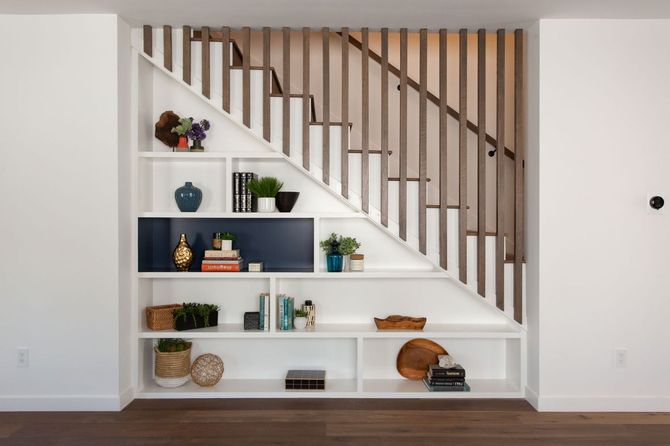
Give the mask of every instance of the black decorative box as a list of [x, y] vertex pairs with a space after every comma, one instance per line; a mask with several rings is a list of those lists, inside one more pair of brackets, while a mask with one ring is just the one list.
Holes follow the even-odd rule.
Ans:
[[260, 312], [244, 312], [244, 330], [260, 330]]
[[203, 328], [206, 327], [213, 327], [218, 325], [218, 311], [211, 311], [209, 316], [206, 324], [205, 318], [201, 316], [189, 317], [179, 317], [175, 319], [174, 325], [176, 330], [180, 331]]
[[285, 390], [325, 390], [325, 370], [289, 370], [285, 379]]

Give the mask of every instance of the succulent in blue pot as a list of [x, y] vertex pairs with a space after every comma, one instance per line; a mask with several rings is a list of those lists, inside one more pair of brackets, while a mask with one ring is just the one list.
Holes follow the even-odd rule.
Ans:
[[175, 198], [178, 208], [183, 212], [196, 212], [202, 201], [202, 192], [198, 187], [193, 186], [192, 182], [187, 182], [183, 185], [175, 190]]

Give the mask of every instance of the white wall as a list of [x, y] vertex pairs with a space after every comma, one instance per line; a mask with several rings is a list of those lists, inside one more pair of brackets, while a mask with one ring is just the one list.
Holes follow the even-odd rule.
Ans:
[[[649, 215], [646, 193], [658, 193], [670, 199], [668, 176], [670, 156], [666, 141], [670, 96], [669, 21], [543, 20], [539, 23], [539, 82], [536, 92], [539, 106], [539, 135], [530, 134], [531, 145], [536, 135], [539, 146], [530, 147], [529, 170], [537, 168], [537, 177], [529, 181], [529, 187], [537, 187], [538, 197], [529, 196], [529, 318], [538, 317], [528, 329], [541, 327], [531, 356], [539, 367], [539, 375], [528, 379], [534, 393], [538, 393], [540, 410], [670, 410], [670, 347], [668, 268], [670, 264], [670, 210], [661, 215]], [[627, 367], [615, 368], [615, 350], [620, 347], [628, 350]]]
[[[2, 254], [0, 258], [0, 298], [2, 302], [0, 321], [0, 409], [114, 409], [119, 407], [119, 335], [119, 291], [124, 282], [120, 275], [119, 242], [127, 239], [120, 228], [119, 197], [119, 108], [124, 100], [119, 97], [119, 70], [117, 31], [124, 28], [115, 15], [12, 16], [0, 16], [0, 53], [5, 63], [0, 64], [0, 132], [3, 136], [0, 169]], [[30, 348], [29, 368], [17, 368], [17, 346]]]

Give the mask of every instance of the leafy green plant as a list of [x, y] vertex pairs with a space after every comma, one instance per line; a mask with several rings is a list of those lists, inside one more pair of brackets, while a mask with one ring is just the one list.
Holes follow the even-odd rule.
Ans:
[[179, 119], [179, 125], [172, 128], [171, 132], [179, 135], [182, 136], [186, 135], [186, 133], [190, 131], [193, 125], [193, 118], [183, 118]]
[[188, 342], [183, 339], [178, 338], [174, 339], [163, 339], [159, 339], [157, 347], [159, 351], [164, 353], [169, 352], [181, 352], [187, 350], [191, 347], [191, 342]]
[[302, 310], [303, 309], [296, 309], [294, 313], [295, 317], [307, 317], [307, 312]]
[[230, 232], [225, 232], [220, 235], [221, 240], [226, 240], [235, 241], [236, 239], [236, 235]]
[[209, 317], [212, 312], [219, 311], [220, 307], [218, 305], [193, 303], [183, 303], [182, 307], [177, 309], [173, 310], [173, 318], [176, 322], [180, 317], [184, 321], [190, 317], [193, 321], [194, 325], [196, 325], [196, 318], [199, 316], [204, 319], [205, 328], [209, 326]]
[[329, 255], [349, 255], [355, 253], [357, 249], [361, 247], [361, 245], [355, 238], [338, 236], [336, 233], [331, 233], [329, 238], [320, 242], [320, 247]]
[[281, 189], [284, 184], [274, 177], [263, 177], [259, 179], [253, 179], [248, 182], [247, 185], [248, 190], [258, 197], [265, 198], [274, 198]]
[[320, 242], [320, 248], [324, 251], [329, 255], [338, 254], [340, 241], [339, 243], [337, 233], [331, 233], [329, 238]]
[[339, 247], [339, 253], [342, 255], [350, 255], [356, 252], [357, 249], [361, 247], [361, 245], [355, 238], [349, 237], [341, 237], [339, 241], [340, 242]]

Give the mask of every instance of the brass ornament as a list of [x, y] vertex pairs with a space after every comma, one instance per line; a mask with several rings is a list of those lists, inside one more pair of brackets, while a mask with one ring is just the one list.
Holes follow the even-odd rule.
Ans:
[[185, 272], [189, 270], [193, 262], [193, 251], [188, 243], [187, 238], [185, 234], [181, 234], [179, 242], [173, 252], [173, 261], [177, 270]]

